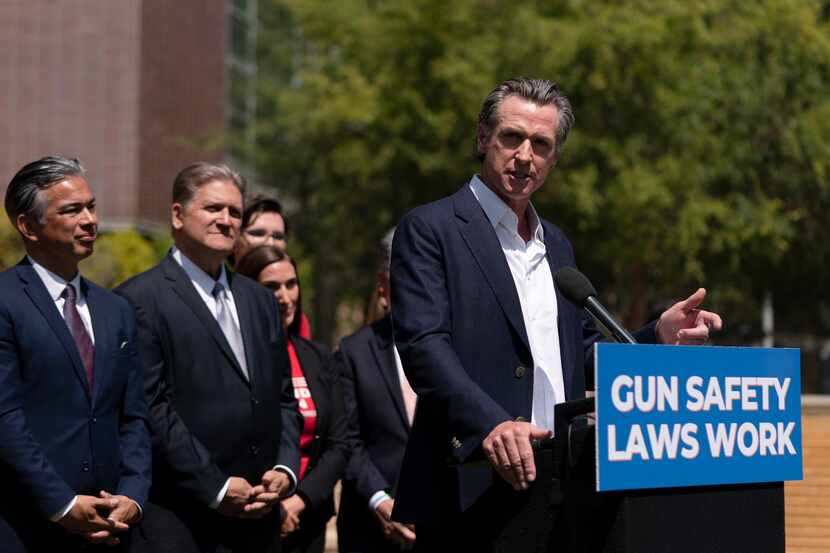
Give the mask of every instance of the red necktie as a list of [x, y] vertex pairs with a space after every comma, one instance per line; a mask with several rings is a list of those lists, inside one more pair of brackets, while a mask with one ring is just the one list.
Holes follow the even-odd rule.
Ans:
[[94, 366], [94, 347], [77, 309], [76, 304], [76, 291], [70, 283], [65, 289], [61, 296], [65, 299], [63, 309], [64, 317], [71, 334], [74, 340], [85, 369], [90, 393], [91, 393], [93, 388]]

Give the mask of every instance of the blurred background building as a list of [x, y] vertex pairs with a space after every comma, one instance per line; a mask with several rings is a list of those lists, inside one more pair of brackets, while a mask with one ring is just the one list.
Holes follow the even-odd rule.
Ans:
[[4, 186], [23, 163], [53, 153], [80, 158], [89, 170], [105, 230], [129, 227], [148, 230], [167, 224], [170, 188], [174, 175], [187, 163], [199, 160], [223, 160], [232, 152], [222, 139], [227, 128], [242, 131], [251, 124], [254, 107], [256, 2], [215, 0], [138, 0], [134, 1], [84, 0], [55, 2], [50, 0], [5, 0], [0, 3], [0, 85], [0, 176]]

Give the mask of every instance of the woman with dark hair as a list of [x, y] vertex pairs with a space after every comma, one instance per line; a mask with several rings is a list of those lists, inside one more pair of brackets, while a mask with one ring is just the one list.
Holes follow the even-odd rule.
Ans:
[[298, 487], [295, 493], [281, 502], [283, 514], [280, 531], [283, 538], [282, 547], [283, 552], [323, 553], [324, 549], [326, 522], [334, 515], [333, 489], [337, 480], [341, 477], [349, 456], [346, 434], [346, 421], [339, 382], [331, 367], [329, 350], [324, 346], [301, 337], [297, 334], [301, 295], [295, 262], [276, 247], [264, 245], [250, 250], [238, 263], [237, 272], [254, 279], [273, 291], [280, 306], [283, 328], [287, 334], [287, 343], [294, 390], [304, 422], [300, 440], [301, 462]]
[[[242, 217], [239, 237], [236, 242], [233, 252], [229, 259], [232, 266], [238, 267], [239, 261], [250, 251], [257, 246], [268, 245], [274, 247], [282, 252], [286, 251], [287, 244], [288, 222], [285, 218], [282, 205], [278, 200], [264, 195], [256, 195], [247, 204]], [[300, 309], [296, 317], [297, 334], [307, 339], [311, 339], [311, 331], [308, 319]]]

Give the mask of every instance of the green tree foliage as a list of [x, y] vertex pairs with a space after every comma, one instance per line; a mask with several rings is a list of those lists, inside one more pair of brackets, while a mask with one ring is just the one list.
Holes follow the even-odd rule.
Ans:
[[85, 277], [102, 286], [109, 288], [115, 287], [125, 280], [157, 264], [160, 258], [152, 242], [133, 230], [105, 233], [96, 240], [94, 254], [81, 263], [80, 270]]
[[17, 264], [25, 254], [19, 234], [4, 214], [0, 219], [0, 270], [4, 270]]
[[482, 99], [496, 83], [515, 75], [542, 76], [558, 81], [573, 101], [577, 122], [559, 165], [535, 199], [538, 210], [565, 230], [574, 242], [580, 264], [630, 325], [644, 321], [651, 306], [704, 283], [714, 291], [714, 305], [730, 313], [730, 321], [757, 326], [758, 306], [765, 290], [773, 290], [779, 312], [792, 330], [829, 331], [828, 309], [802, 309], [808, 293], [830, 289], [827, 242], [822, 238], [830, 200], [830, 42], [827, 2], [804, 0], [761, 0], [754, 2], [663, 0], [582, 0], [510, 3], [487, 0], [339, 1], [275, 0], [260, 3], [258, 148], [250, 154], [261, 175], [294, 209], [294, 236], [313, 263], [316, 320], [322, 337], [329, 339], [337, 301], [365, 294], [371, 285], [377, 240], [408, 208], [453, 192], [477, 169], [472, 154], [476, 115]]
[[[99, 285], [111, 288], [132, 276], [153, 266], [164, 256], [170, 240], [160, 236], [147, 239], [133, 230], [103, 233], [96, 241], [94, 255], [81, 262], [80, 269], [83, 275]], [[21, 238], [5, 216], [0, 221], [0, 270], [4, 270], [17, 264], [25, 254]]]

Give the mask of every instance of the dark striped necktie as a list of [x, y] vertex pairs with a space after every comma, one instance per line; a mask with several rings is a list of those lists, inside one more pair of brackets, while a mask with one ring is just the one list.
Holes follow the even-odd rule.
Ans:
[[77, 309], [76, 302], [76, 292], [73, 285], [68, 284], [61, 296], [65, 300], [63, 308], [63, 312], [66, 323], [74, 340], [85, 369], [89, 391], [92, 392], [94, 379], [94, 346]]

